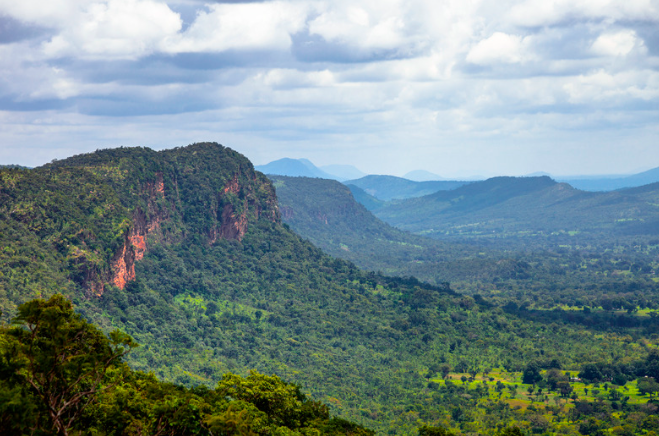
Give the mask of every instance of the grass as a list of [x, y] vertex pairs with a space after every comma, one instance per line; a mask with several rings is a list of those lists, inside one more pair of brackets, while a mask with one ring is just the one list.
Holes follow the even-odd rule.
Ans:
[[[525, 409], [532, 405], [537, 408], [544, 408], [549, 405], [556, 406], [573, 407], [573, 399], [560, 396], [557, 392], [551, 392], [546, 388], [542, 389], [542, 394], [538, 394], [538, 387], [534, 387], [533, 392], [529, 392], [530, 385], [522, 384], [522, 372], [510, 372], [500, 369], [496, 369], [484, 376], [480, 372], [471, 382], [469, 373], [450, 373], [446, 381], [438, 376], [430, 380], [444, 387], [449, 380], [458, 386], [465, 385], [469, 390], [485, 383], [488, 387], [490, 399], [507, 402], [512, 409]], [[589, 384], [579, 381], [569, 382], [578, 400], [597, 401], [611, 401], [611, 393], [614, 389], [620, 393], [620, 401], [626, 397], [629, 404], [643, 404], [648, 402], [649, 396], [639, 393], [636, 380], [628, 382], [623, 386], [617, 386], [610, 383], [601, 383]], [[573, 377], [577, 377], [579, 371], [565, 370], [561, 373], [566, 373]], [[501, 382], [503, 388], [497, 391], [497, 382]], [[467, 382], [460, 381], [463, 376], [467, 378]], [[546, 371], [542, 371], [542, 375], [546, 376]]]

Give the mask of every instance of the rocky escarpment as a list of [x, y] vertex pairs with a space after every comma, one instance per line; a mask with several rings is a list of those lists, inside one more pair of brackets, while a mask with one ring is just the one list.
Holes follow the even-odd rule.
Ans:
[[[135, 279], [135, 263], [140, 261], [154, 243], [165, 243], [176, 242], [186, 235], [201, 231], [207, 238], [208, 244], [215, 244], [219, 239], [234, 240], [242, 240], [248, 230], [249, 223], [262, 219], [279, 223], [280, 216], [273, 188], [267, 180], [254, 171], [251, 165], [240, 165], [230, 178], [225, 177], [224, 185], [208, 198], [203, 198], [211, 204], [206, 210], [201, 209], [201, 215], [207, 216], [206, 222], [211, 222], [206, 230], [185, 228], [185, 220], [189, 208], [199, 209], [199, 201], [191, 205], [190, 199], [181, 194], [180, 186], [185, 187], [190, 193], [190, 179], [173, 171], [168, 173], [158, 172], [155, 176], [155, 181], [145, 183], [141, 196], [146, 206], [146, 211], [137, 206], [133, 212], [129, 229], [125, 232], [124, 241], [116, 252], [110, 263], [109, 282], [123, 290], [127, 283]], [[173, 221], [167, 231], [163, 232], [162, 223]], [[93, 287], [92, 292], [100, 296], [99, 287]]]
[[[0, 311], [10, 313], [15, 304], [35, 296], [47, 296], [57, 291], [72, 296], [82, 293], [88, 297], [101, 296], [110, 287], [124, 289], [139, 273], [138, 263], [159, 244], [197, 243], [218, 244], [224, 240], [241, 241], [254, 223], [265, 220], [277, 224], [281, 221], [274, 189], [265, 176], [255, 171], [251, 163], [239, 153], [215, 143], [202, 143], [180, 148], [158, 151], [140, 147], [108, 149], [55, 161], [42, 167], [31, 169], [3, 168], [0, 172], [0, 263], [4, 268], [0, 273]], [[10, 304], [1, 298], [9, 292], [15, 296]]]

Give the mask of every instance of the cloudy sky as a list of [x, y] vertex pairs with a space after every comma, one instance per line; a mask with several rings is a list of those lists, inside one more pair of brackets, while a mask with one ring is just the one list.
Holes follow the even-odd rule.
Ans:
[[557, 175], [630, 173], [659, 166], [659, 0], [281, 0], [275, 1], [113, 0], [0, 0], [0, 162], [34, 166], [98, 148], [139, 145], [159, 149], [212, 140], [242, 152], [258, 165], [283, 157], [308, 158], [318, 165], [351, 163], [366, 172], [401, 175], [413, 169], [424, 169], [448, 177], [507, 174], [516, 176], [543, 170]]

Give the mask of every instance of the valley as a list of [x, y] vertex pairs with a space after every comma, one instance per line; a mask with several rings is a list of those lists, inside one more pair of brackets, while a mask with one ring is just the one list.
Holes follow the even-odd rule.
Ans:
[[[231, 373], [247, 377], [251, 369], [295, 383], [311, 399], [327, 404], [332, 414], [383, 434], [418, 434], [423, 430], [464, 434], [494, 434], [515, 428], [532, 433], [575, 434], [621, 428], [641, 434], [655, 429], [652, 385], [640, 393], [645, 376], [658, 376], [659, 286], [654, 276], [659, 249], [654, 230], [656, 189], [651, 185], [623, 193], [585, 194], [545, 177], [474, 182], [414, 198], [381, 202], [372, 212], [356, 202], [350, 188], [335, 181], [314, 178], [270, 177], [260, 174], [243, 155], [213, 142], [155, 152], [147, 148], [108, 149], [64, 159], [35, 169], [0, 168], [0, 308], [7, 322], [23, 303], [60, 293], [73, 303], [76, 312], [106, 333], [119, 328], [141, 345], [125, 357], [132, 371], [151, 372], [158, 380], [192, 388], [215, 387]], [[564, 379], [596, 369], [600, 375], [583, 384]], [[566, 383], [577, 395], [562, 395], [557, 383]], [[469, 231], [456, 231], [474, 221]]]

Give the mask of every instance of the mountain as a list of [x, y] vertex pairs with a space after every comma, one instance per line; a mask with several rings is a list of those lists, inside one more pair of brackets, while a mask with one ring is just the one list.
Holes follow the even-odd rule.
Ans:
[[587, 191], [609, 191], [645, 185], [657, 182], [659, 182], [659, 168], [655, 168], [650, 170], [629, 176], [621, 177], [582, 178], [561, 178], [560, 181], [567, 183], [576, 188]]
[[[465, 294], [486, 297], [504, 307], [511, 302], [549, 309], [559, 304], [571, 306], [578, 302], [593, 307], [610, 305], [611, 298], [639, 303], [626, 303], [627, 307], [659, 304], [659, 286], [655, 280], [654, 264], [659, 252], [659, 227], [655, 221], [638, 221], [624, 232], [603, 231], [589, 234], [575, 231], [546, 233], [519, 230], [508, 234], [486, 233], [475, 224], [457, 226], [462, 233], [441, 236], [439, 240], [402, 232], [385, 224], [356, 202], [357, 195], [369, 196], [355, 186], [349, 186], [350, 192], [342, 185], [334, 181], [320, 179], [272, 177], [276, 187], [283, 221], [295, 231], [331, 255], [352, 261], [360, 267], [390, 275], [412, 276], [436, 285], [450, 280], [452, 289]], [[566, 187], [545, 178], [519, 180], [510, 178], [489, 181], [471, 192], [472, 203], [463, 205], [474, 211], [473, 199], [480, 193], [479, 202], [490, 201], [482, 211], [489, 211], [496, 203], [505, 204], [516, 196], [527, 200], [547, 189]], [[649, 185], [628, 190], [628, 194], [649, 203], [659, 204], [659, 186]], [[580, 221], [592, 219], [572, 207], [562, 209], [563, 219]], [[548, 210], [539, 203], [534, 220], [553, 220], [552, 216], [538, 217]], [[527, 212], [518, 203], [507, 212], [510, 216]], [[590, 206], [597, 208], [599, 203], [595, 201], [578, 207], [587, 211]], [[476, 228], [474, 234], [464, 231], [472, 227]], [[467, 195], [467, 187], [456, 189]], [[375, 199], [379, 207], [387, 203]], [[617, 209], [615, 202], [607, 207]], [[577, 196], [581, 191], [572, 190]]]
[[394, 176], [378, 175], [371, 175], [355, 180], [343, 181], [347, 185], [352, 185], [356, 186], [377, 199], [387, 201], [395, 199], [403, 199], [424, 196], [442, 190], [448, 190], [456, 188], [466, 184], [468, 182], [452, 181], [437, 181], [417, 182]]
[[255, 169], [264, 173], [264, 174], [283, 175], [297, 177], [313, 177], [329, 179], [335, 179], [336, 177], [322, 170], [306, 159], [298, 159], [284, 158], [269, 163], [265, 165], [256, 166]]
[[558, 183], [546, 176], [521, 178], [509, 177], [500, 177], [470, 184], [451, 191], [441, 191], [428, 196], [391, 203], [375, 210], [375, 214], [381, 219], [396, 227], [434, 237], [511, 237], [536, 235], [565, 234], [572, 232], [591, 234], [606, 232], [610, 234], [635, 234], [641, 232], [654, 232], [659, 222], [659, 206], [643, 197], [651, 196], [655, 188], [651, 187], [641, 195], [634, 190], [604, 193], [583, 192], [563, 183]]
[[[448, 284], [430, 285], [410, 277], [396, 278], [360, 270], [353, 263], [327, 255], [282, 223], [274, 185], [241, 154], [215, 143], [203, 143], [157, 152], [147, 148], [119, 148], [71, 157], [34, 169], [0, 169], [0, 307], [4, 319], [15, 314], [18, 303], [62, 292], [75, 306], [77, 313], [107, 332], [120, 328], [141, 344], [126, 360], [134, 370], [150, 372], [160, 380], [198, 387], [194, 392], [205, 396], [226, 371], [246, 375], [252, 369], [292, 381], [313, 398], [328, 403], [334, 413], [376, 429], [381, 434], [416, 434], [422, 425], [444, 425], [466, 432], [488, 432], [496, 422], [526, 422], [541, 415], [512, 411], [518, 400], [487, 400], [497, 398], [496, 384], [487, 378], [470, 385], [466, 374], [492, 370], [521, 371], [531, 364], [579, 369], [586, 363], [635, 362], [646, 347], [629, 342], [629, 330], [603, 332], [588, 325], [603, 326], [594, 315], [563, 317], [562, 312], [518, 310], [518, 303], [505, 309], [483, 300], [456, 294]], [[635, 326], [640, 342], [644, 337], [641, 328], [653, 329], [654, 317], [635, 318], [623, 316], [614, 318], [621, 325]], [[436, 378], [443, 364], [462, 384]], [[572, 417], [570, 432], [582, 423], [580, 417]], [[557, 408], [560, 425], [567, 422], [567, 415]], [[213, 399], [215, 405], [229, 400], [225, 394]], [[130, 397], [118, 397], [119, 404], [130, 404]], [[0, 408], [13, 404], [4, 395]], [[2, 362], [7, 362], [4, 338]], [[276, 434], [292, 434], [285, 429], [277, 429]], [[180, 406], [172, 397], [168, 407]], [[0, 425], [6, 422], [6, 415], [0, 414]], [[1, 378], [8, 368], [3, 364]]]
[[352, 261], [361, 267], [374, 271], [381, 271], [390, 275], [412, 275], [437, 284], [448, 281], [439, 274], [432, 277], [418, 275], [418, 264], [424, 264], [425, 269], [431, 268], [435, 272], [444, 270], [444, 265], [449, 258], [453, 260], [476, 254], [477, 250], [472, 247], [444, 243], [404, 232], [392, 227], [378, 219], [353, 197], [351, 189], [336, 181], [300, 177], [270, 176], [276, 189], [283, 221], [295, 231], [332, 256]]
[[326, 165], [319, 168], [332, 176], [333, 179], [341, 181], [360, 178], [367, 175], [355, 167], [351, 165]]
[[404, 174], [403, 178], [410, 180], [420, 182], [429, 181], [433, 181], [446, 180], [438, 175], [424, 170], [415, 170]]

